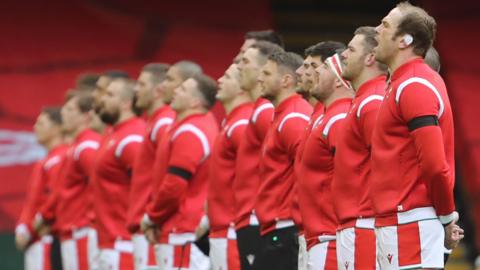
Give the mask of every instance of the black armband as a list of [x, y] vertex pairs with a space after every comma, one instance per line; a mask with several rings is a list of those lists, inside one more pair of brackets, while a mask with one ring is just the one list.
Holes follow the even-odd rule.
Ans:
[[419, 128], [421, 128], [427, 126], [438, 126], [439, 124], [438, 117], [436, 116], [431, 115], [427, 116], [423, 116], [417, 117], [411, 120], [407, 123], [408, 129], [411, 132]]
[[182, 168], [174, 166], [170, 166], [172, 167], [168, 167], [167, 172], [170, 174], [172, 174], [180, 177], [188, 181], [193, 177], [192, 173]]

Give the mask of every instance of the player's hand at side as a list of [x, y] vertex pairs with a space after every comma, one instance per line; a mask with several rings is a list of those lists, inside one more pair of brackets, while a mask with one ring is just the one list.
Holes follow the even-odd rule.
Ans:
[[460, 242], [464, 237], [464, 231], [461, 227], [456, 224], [456, 221], [453, 221], [453, 222], [446, 226], [445, 229], [445, 242], [444, 244], [446, 248], [451, 250], [457, 247]]
[[155, 226], [151, 226], [144, 230], [144, 232], [145, 236], [148, 242], [153, 245], [157, 243], [158, 235], [158, 230]]
[[30, 237], [28, 237], [28, 235], [21, 233], [17, 233], [15, 236], [15, 243], [18, 250], [23, 251], [26, 249], [29, 243], [30, 239]]
[[464, 231], [461, 227], [456, 224], [459, 219], [459, 215], [455, 212], [456, 214], [454, 219], [451, 223], [446, 226], [445, 227], [445, 239], [444, 244], [446, 249], [452, 250], [457, 247], [460, 242], [464, 237]]
[[209, 221], [207, 216], [203, 216], [199, 224], [195, 230], [195, 236], [197, 240], [201, 238], [208, 232], [209, 228]]

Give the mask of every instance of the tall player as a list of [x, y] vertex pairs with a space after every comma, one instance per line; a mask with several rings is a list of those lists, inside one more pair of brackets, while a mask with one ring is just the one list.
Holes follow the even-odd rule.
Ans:
[[183, 82], [181, 86], [175, 89], [171, 106], [176, 112], [176, 121], [157, 147], [162, 154], [156, 161], [159, 165], [161, 179], [153, 188], [153, 198], [149, 204], [141, 225], [150, 243], [159, 243], [156, 247], [156, 256], [159, 269], [194, 269], [203, 270], [209, 269], [209, 261], [193, 243], [195, 239], [195, 230], [205, 212], [204, 205], [206, 200], [209, 159], [213, 143], [218, 132], [218, 126], [214, 117], [208, 110], [215, 104], [216, 84], [209, 76], [198, 74]]
[[53, 182], [57, 180], [60, 175], [61, 163], [66, 151], [66, 147], [63, 143], [62, 120], [60, 112], [60, 108], [50, 107], [42, 110], [37, 119], [34, 129], [38, 142], [44, 146], [48, 151], [48, 155], [36, 164], [33, 171], [26, 203], [22, 211], [19, 222], [16, 228], [16, 243], [18, 248], [25, 251], [25, 269], [51, 269], [51, 262], [50, 255], [52, 239], [49, 226], [35, 226], [35, 216], [39, 209], [48, 199], [52, 194], [53, 186]]
[[262, 148], [260, 171], [261, 179], [255, 206], [255, 210], [260, 222], [262, 240], [259, 260], [255, 267], [259, 269], [296, 269], [298, 264], [298, 240], [297, 231], [293, 219], [292, 212], [294, 177], [294, 161], [303, 132], [307, 125], [313, 110], [310, 104], [296, 93], [296, 76], [295, 72], [302, 63], [303, 59], [298, 55], [290, 52], [277, 52], [270, 55], [258, 78], [263, 96], [271, 101], [275, 107], [275, 112], [273, 121], [267, 132]]
[[343, 43], [334, 41], [326, 41], [311, 46], [306, 49], [304, 53], [305, 57], [303, 63], [296, 71], [297, 75], [299, 76], [298, 83], [298, 87], [297, 92], [298, 92], [308, 99], [308, 100], [313, 107], [317, 106], [322, 106], [321, 103], [318, 103], [318, 100], [310, 95], [310, 91], [318, 79], [318, 75], [315, 69], [321, 65], [326, 58], [331, 56], [340, 49], [345, 47]]
[[108, 86], [114, 79], [122, 78], [126, 79], [130, 77], [126, 72], [119, 70], [109, 70], [100, 75], [96, 82], [96, 86], [93, 92], [94, 100], [94, 105], [93, 103], [95, 114], [92, 123], [92, 128], [98, 132], [103, 133], [106, 127], [106, 125], [99, 117], [102, 106], [102, 98], [105, 94]]
[[386, 64], [392, 73], [391, 78], [372, 136], [372, 174], [370, 186], [370, 197], [376, 217], [375, 223], [380, 267], [384, 269], [417, 268], [441, 269], [444, 265], [443, 250], [445, 233], [444, 226], [453, 226], [458, 216], [455, 211], [453, 194], [454, 174], [454, 136], [452, 112], [445, 84], [440, 76], [424, 63], [424, 56], [434, 41], [436, 28], [436, 21], [422, 9], [411, 5], [407, 2], [402, 2], [392, 9], [376, 29], [378, 45], [375, 49], [375, 55], [377, 60]]
[[318, 81], [311, 91], [311, 95], [325, 106], [325, 114], [317, 118], [312, 127], [311, 133], [306, 139], [301, 157], [295, 161], [299, 163], [297, 179], [298, 183], [298, 198], [303, 221], [308, 252], [308, 262], [310, 269], [337, 269], [336, 256], [336, 239], [335, 234], [337, 223], [332, 204], [334, 199], [332, 195], [331, 185], [333, 177], [334, 161], [337, 140], [340, 128], [350, 105], [353, 94], [348, 83], [341, 78], [342, 69], [338, 53], [326, 59], [316, 70], [318, 74]]
[[376, 269], [376, 241], [374, 229], [374, 215], [368, 195], [369, 179], [371, 167], [371, 137], [379, 108], [383, 99], [386, 83], [387, 67], [375, 60], [373, 49], [378, 44], [375, 38], [375, 28], [364, 26], [356, 29], [347, 49], [342, 54], [342, 61], [344, 65], [342, 77], [351, 82], [355, 95], [350, 109], [338, 134], [336, 144], [334, 179], [332, 185], [335, 212], [339, 223], [337, 234], [337, 260], [339, 269], [349, 265], [349, 269]]
[[145, 123], [133, 113], [134, 82], [128, 79], [114, 79], [108, 86], [105, 93], [101, 99], [100, 117], [104, 123], [112, 126], [112, 130], [103, 136], [93, 167], [94, 204], [100, 251], [100, 269], [133, 269], [132, 253], [133, 249], [127, 229], [127, 221], [128, 199], [131, 181], [131, 171], [145, 131]]
[[240, 88], [248, 93], [255, 103], [253, 113], [250, 119], [245, 132], [245, 138], [240, 144], [237, 155], [236, 170], [236, 174], [233, 186], [236, 206], [236, 219], [235, 223], [237, 234], [237, 243], [239, 251], [241, 266], [243, 270], [252, 269], [260, 244], [259, 224], [254, 209], [254, 205], [256, 196], [260, 182], [259, 169], [260, 153], [261, 147], [267, 131], [273, 119], [273, 105], [267, 100], [261, 97], [261, 92], [260, 85], [257, 80], [261, 69], [267, 61], [270, 54], [277, 51], [282, 51], [282, 49], [272, 43], [259, 41], [254, 44], [253, 47], [246, 50], [237, 66], [239, 70]]
[[222, 126], [221, 131], [217, 137], [213, 148], [210, 164], [207, 203], [207, 210], [210, 229], [210, 257], [213, 270], [240, 270], [240, 264], [236, 240], [235, 223], [235, 202], [233, 184], [236, 174], [236, 159], [238, 150], [240, 143], [244, 137], [246, 127], [253, 110], [253, 103], [248, 92], [243, 91], [239, 85], [239, 71], [236, 64], [231, 64], [223, 76], [218, 80], [219, 90], [216, 97], [223, 105], [227, 115]]
[[145, 207], [151, 195], [152, 181], [153, 178], [152, 169], [154, 165], [156, 149], [158, 143], [168, 127], [173, 123], [175, 115], [174, 111], [167, 105], [163, 102], [161, 89], [159, 85], [165, 78], [170, 65], [165, 64], [153, 63], [145, 66], [142, 70], [135, 86], [136, 106], [145, 112], [148, 118], [146, 129], [141, 147], [134, 163], [129, 201], [127, 221], [128, 230], [132, 235], [132, 240], [134, 251], [134, 258], [135, 270], [142, 270], [149, 266], [156, 266], [153, 247], [149, 245], [144, 235], [140, 230], [140, 222], [145, 212]]
[[281, 35], [276, 32], [272, 30], [264, 30], [260, 31], [251, 31], [246, 33], [244, 37], [244, 42], [242, 45], [238, 54], [235, 58], [233, 62], [238, 63], [241, 61], [242, 56], [248, 48], [249, 48], [254, 44], [259, 41], [263, 41], [272, 43], [277, 45], [283, 49], [284, 47], [284, 43], [282, 38]]
[[60, 188], [57, 208], [55, 213], [60, 234], [63, 269], [97, 269], [96, 258], [98, 255], [96, 233], [92, 232], [92, 222], [90, 213], [93, 209], [92, 200], [93, 200], [91, 179], [92, 173], [92, 167], [99, 145], [101, 136], [89, 128], [92, 122], [93, 96], [89, 93], [84, 91], [75, 93], [62, 107], [63, 128], [73, 139], [66, 157], [65, 164], [63, 168], [63, 183]]
[[[301, 141], [297, 151], [297, 155], [295, 159], [295, 172], [297, 179], [295, 182], [295, 189], [298, 189], [298, 177], [301, 177], [302, 171], [301, 160], [306, 140], [311, 133], [313, 125], [323, 117], [324, 111], [324, 104], [311, 95], [318, 82], [318, 73], [314, 70], [317, 68], [329, 57], [338, 52], [342, 52], [345, 48], [344, 43], [333, 41], [325, 41], [311, 46], [305, 50], [305, 58], [302, 65], [295, 71], [300, 78], [298, 84], [302, 90], [309, 98], [309, 102], [314, 108], [307, 127], [303, 133]], [[299, 230], [299, 247], [298, 268], [299, 270], [308, 269], [308, 257], [307, 248], [298, 200], [298, 192], [295, 190], [292, 213], [296, 224]]]

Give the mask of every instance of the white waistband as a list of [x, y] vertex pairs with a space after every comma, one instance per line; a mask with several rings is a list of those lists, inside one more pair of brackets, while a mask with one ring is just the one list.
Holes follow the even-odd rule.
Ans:
[[116, 240], [114, 244], [114, 249], [121, 252], [128, 253], [132, 253], [133, 251], [133, 245], [131, 241], [127, 240]]
[[195, 241], [195, 234], [193, 233], [179, 233], [181, 234], [170, 233], [168, 237], [168, 243], [172, 245], [183, 245], [187, 243], [187, 242], [191, 242]]
[[53, 241], [53, 237], [50, 235], [45, 235], [41, 237], [41, 242], [44, 243], [52, 243]]
[[336, 236], [334, 235], [322, 235], [318, 237], [318, 240], [321, 242], [325, 242], [329, 241], [336, 240]]
[[437, 217], [435, 209], [432, 207], [422, 207], [420, 208], [416, 208], [408, 211], [402, 212], [398, 212], [397, 215], [398, 224], [405, 224], [428, 219], [436, 219]]
[[236, 232], [234, 227], [229, 227], [227, 233], [227, 239], [233, 240], [237, 239]]
[[359, 228], [370, 229], [374, 229], [375, 227], [375, 218], [358, 218], [356, 221], [355, 227]]
[[295, 225], [294, 221], [292, 220], [280, 220], [276, 222], [275, 227], [277, 229], [281, 229], [291, 227]]
[[83, 228], [73, 230], [72, 234], [72, 238], [75, 239], [80, 239], [88, 236], [90, 229], [89, 227], [81, 227]]
[[249, 225], [254, 226], [258, 226], [259, 224], [259, 222], [254, 212], [252, 212], [250, 216], [249, 223]]

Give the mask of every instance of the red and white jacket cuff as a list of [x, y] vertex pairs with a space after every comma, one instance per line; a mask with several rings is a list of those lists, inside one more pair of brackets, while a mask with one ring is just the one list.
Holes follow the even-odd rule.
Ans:
[[458, 212], [455, 211], [450, 214], [441, 216], [439, 216], [439, 218], [440, 222], [444, 225], [446, 225], [454, 221], [456, 221], [459, 219], [459, 215]]

